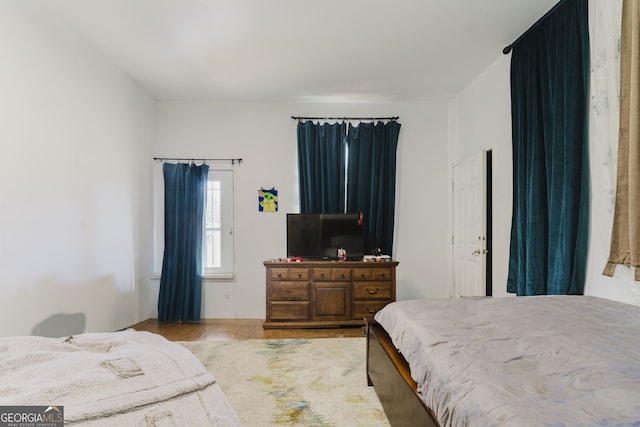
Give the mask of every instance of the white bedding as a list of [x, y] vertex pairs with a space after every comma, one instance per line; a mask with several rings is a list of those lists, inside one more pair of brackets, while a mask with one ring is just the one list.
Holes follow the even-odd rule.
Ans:
[[0, 338], [0, 405], [63, 405], [65, 424], [78, 425], [166, 426], [181, 425], [200, 425], [233, 426], [239, 425], [238, 419], [215, 380], [193, 354], [178, 344], [171, 342], [156, 334], [130, 330], [113, 333], [88, 333], [65, 338], [15, 337]]
[[605, 426], [640, 425], [640, 307], [587, 296], [538, 296], [533, 297], [504, 298], [411, 300], [392, 303], [376, 314], [375, 318], [389, 334], [394, 344], [409, 362], [412, 376], [426, 405], [431, 408], [442, 426]]

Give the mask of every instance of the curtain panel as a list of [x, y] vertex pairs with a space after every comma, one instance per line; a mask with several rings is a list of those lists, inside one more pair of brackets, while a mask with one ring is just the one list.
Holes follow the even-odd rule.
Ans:
[[158, 320], [163, 321], [199, 321], [201, 314], [202, 270], [202, 244], [204, 235], [206, 192], [208, 173], [208, 165], [197, 166], [193, 164], [173, 164], [165, 163], [162, 168], [165, 181], [165, 242], [158, 302]]
[[393, 120], [387, 123], [361, 123], [357, 126], [349, 125], [347, 140], [348, 149], [347, 212], [364, 212], [365, 239], [364, 244], [365, 253], [371, 253], [379, 248], [383, 253], [391, 255], [393, 250], [396, 176], [396, 165], [398, 138], [401, 125]]
[[615, 206], [614, 212], [610, 254], [603, 274], [613, 277], [617, 264], [635, 266], [635, 281], [640, 280], [640, 213], [640, 45], [640, 2], [636, 0], [623, 0], [622, 16], [620, 64], [620, 118]]
[[622, 7], [622, 0], [589, 0], [591, 61], [590, 84], [590, 101], [589, 131], [591, 182], [591, 232], [590, 239], [595, 243], [589, 246], [601, 249], [605, 257], [610, 249], [612, 227], [615, 203], [616, 181], [616, 171], [619, 130], [620, 58], [620, 43]]
[[298, 159], [301, 213], [351, 213], [364, 212], [364, 238], [363, 247], [366, 254], [379, 248], [384, 254], [392, 255], [394, 223], [396, 172], [396, 155], [400, 125], [394, 119], [387, 123], [360, 122], [356, 127], [350, 123], [316, 124], [311, 121], [299, 122], [297, 127], [298, 147]]
[[344, 149], [346, 129], [346, 123], [324, 124], [315, 124], [310, 121], [298, 122], [297, 133], [299, 180], [301, 213], [340, 213], [345, 211], [345, 154]]
[[587, 0], [565, 0], [514, 43], [511, 64], [512, 133], [513, 157], [513, 210], [507, 291], [519, 295], [564, 294], [583, 294], [585, 277], [589, 219], [588, 114], [589, 46]]

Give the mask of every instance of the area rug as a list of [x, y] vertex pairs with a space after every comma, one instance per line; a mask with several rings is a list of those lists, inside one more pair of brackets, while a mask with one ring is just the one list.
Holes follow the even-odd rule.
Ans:
[[293, 425], [302, 426], [389, 426], [388, 422], [374, 389], [366, 384], [366, 340], [362, 338], [324, 338], [320, 339], [303, 339], [181, 342], [183, 346], [192, 351], [215, 377], [244, 425], [250, 427]]

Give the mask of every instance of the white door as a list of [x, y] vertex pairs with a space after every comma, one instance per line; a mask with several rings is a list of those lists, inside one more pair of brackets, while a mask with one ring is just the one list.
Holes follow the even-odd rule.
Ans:
[[453, 285], [452, 294], [453, 298], [471, 296], [486, 296], [486, 256], [487, 252], [486, 219], [486, 194], [487, 152], [483, 151], [453, 167], [453, 235], [452, 239], [453, 247]]

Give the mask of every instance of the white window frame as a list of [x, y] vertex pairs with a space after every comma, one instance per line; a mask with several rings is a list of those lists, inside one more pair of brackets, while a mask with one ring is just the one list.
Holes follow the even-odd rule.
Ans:
[[234, 271], [234, 231], [233, 226], [234, 210], [233, 197], [234, 179], [233, 170], [210, 170], [208, 174], [208, 180], [211, 184], [216, 180], [220, 186], [221, 201], [220, 223], [218, 229], [220, 233], [220, 253], [218, 254], [220, 261], [220, 267], [206, 267], [206, 259], [208, 255], [206, 241], [206, 224], [205, 227], [205, 235], [203, 245], [203, 278], [228, 278], [233, 277]]
[[[205, 268], [206, 244], [204, 232], [203, 234], [203, 267], [202, 276], [204, 280], [228, 280], [234, 278], [235, 270], [234, 229], [234, 207], [235, 203], [234, 192], [234, 169], [218, 169], [214, 170], [210, 168], [208, 174], [208, 180], [220, 180], [222, 197], [221, 206], [221, 222], [220, 226], [221, 248], [220, 257], [222, 265], [218, 268]], [[155, 163], [154, 168], [154, 175], [153, 179], [154, 185], [154, 271], [153, 278], [159, 279], [161, 275], [164, 249], [164, 180], [161, 163]]]

